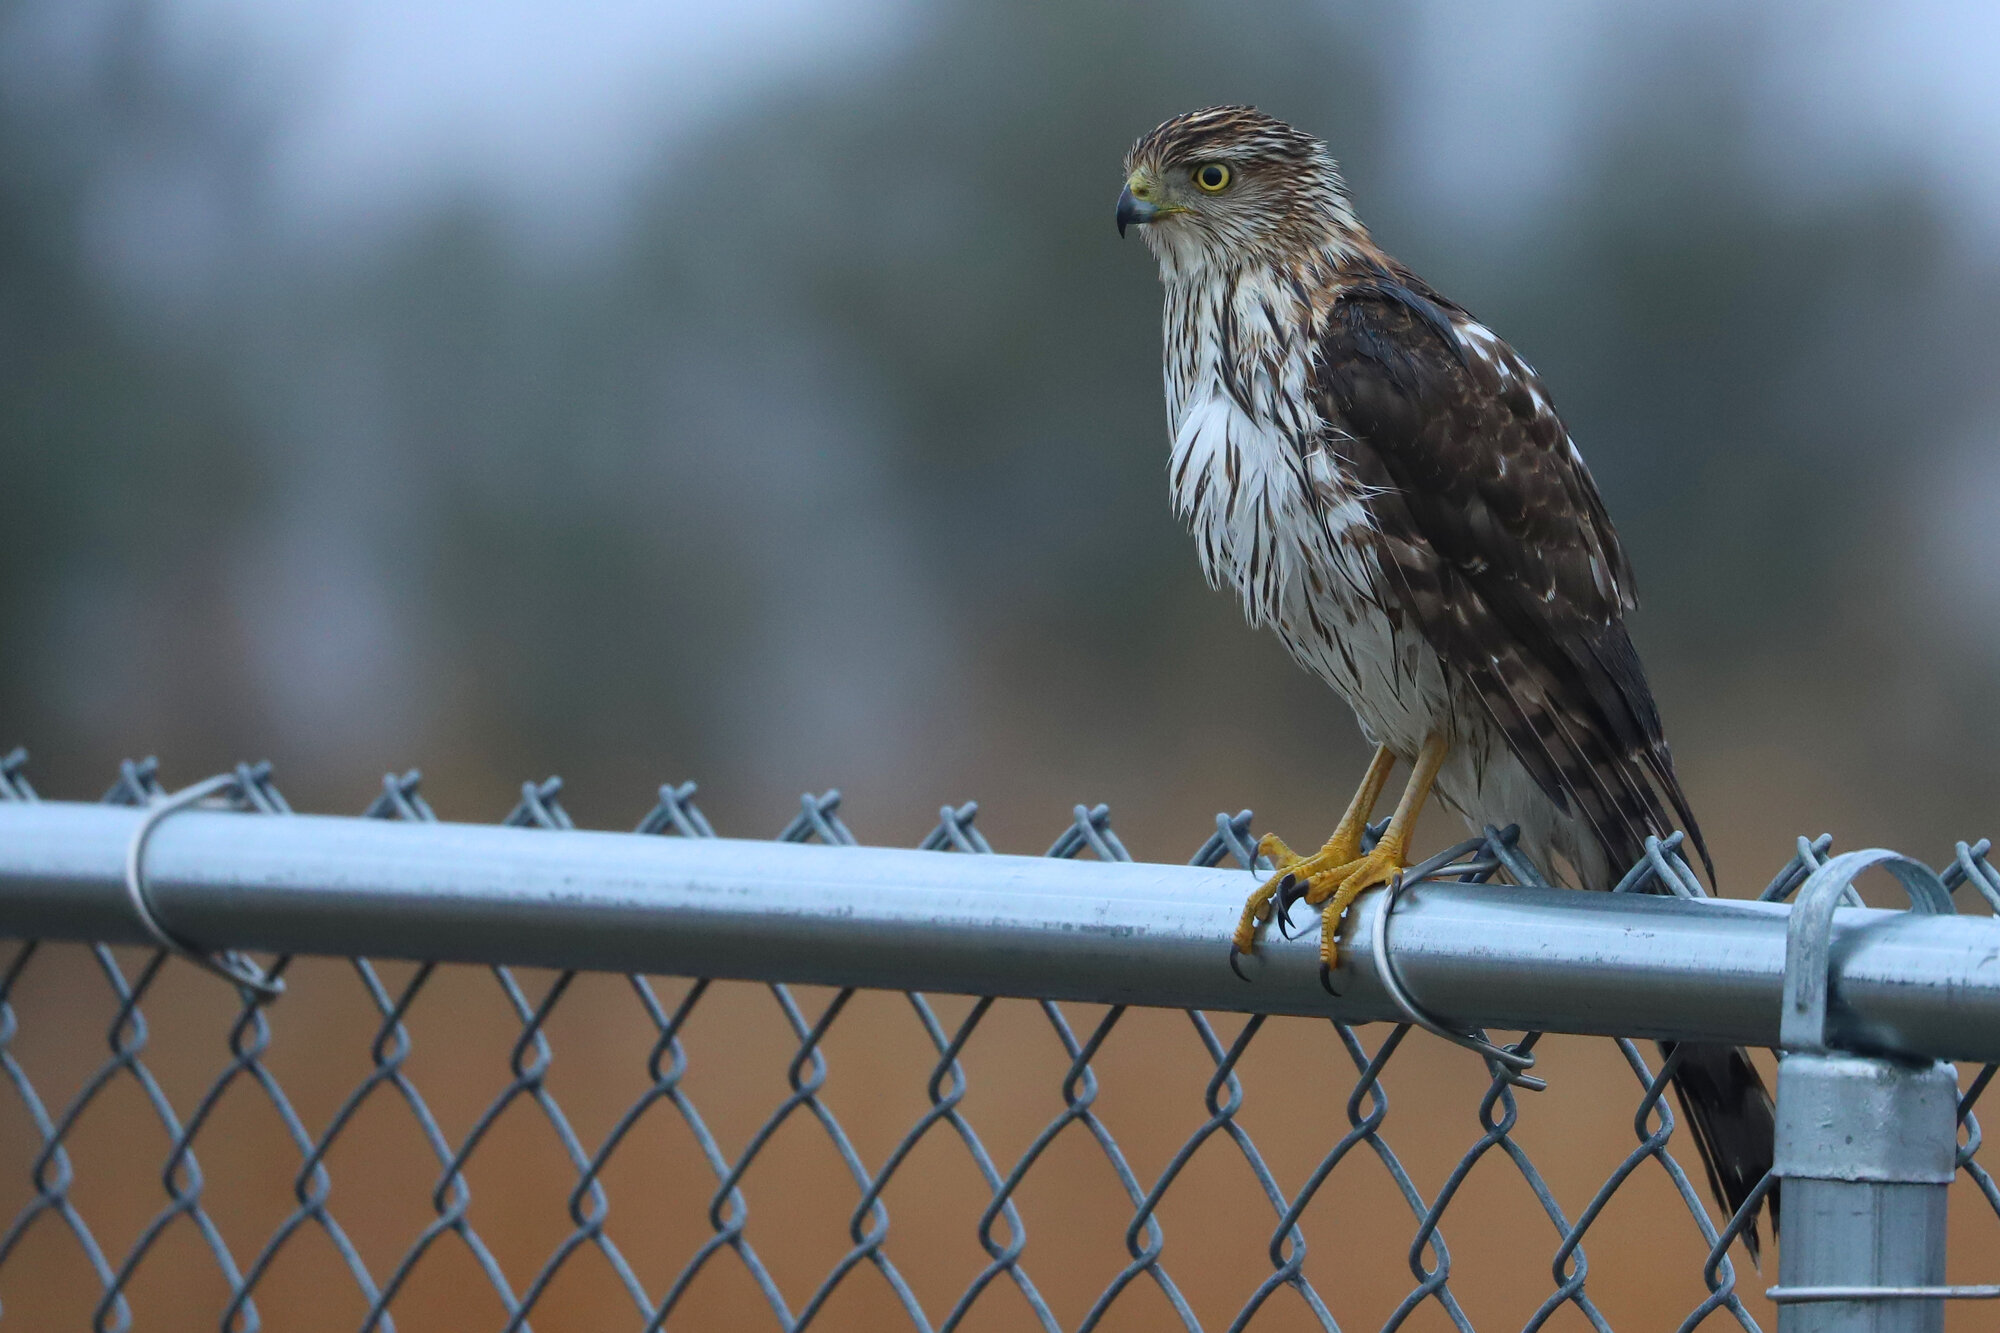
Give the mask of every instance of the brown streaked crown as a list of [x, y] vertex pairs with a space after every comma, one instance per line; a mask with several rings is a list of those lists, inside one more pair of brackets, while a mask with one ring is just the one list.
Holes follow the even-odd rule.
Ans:
[[1209, 160], [1290, 162], [1305, 163], [1319, 158], [1331, 171], [1332, 163], [1324, 144], [1274, 117], [1246, 105], [1225, 105], [1193, 111], [1171, 118], [1139, 138], [1127, 154], [1124, 164], [1128, 173], [1139, 165], [1162, 167]]

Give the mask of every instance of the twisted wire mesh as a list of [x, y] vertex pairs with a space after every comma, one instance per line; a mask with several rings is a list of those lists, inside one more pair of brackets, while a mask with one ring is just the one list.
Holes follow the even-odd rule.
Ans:
[[[624, 978], [645, 1021], [644, 1085], [598, 1137], [581, 1132], [552, 1087], [552, 1021], [579, 975], [561, 971], [538, 988], [503, 964], [484, 969], [510, 1025], [503, 1083], [454, 1134], [412, 1073], [411, 1011], [451, 968], [415, 964], [399, 982], [370, 959], [347, 959], [372, 1022], [365, 1073], [338, 1098], [316, 1132], [273, 1068], [274, 1020], [291, 1000], [237, 995], [221, 1066], [178, 1103], [147, 1062], [153, 1037], [144, 1012], [163, 975], [191, 968], [160, 950], [85, 949], [111, 1000], [108, 1053], [53, 1110], [21, 1054], [23, 980], [77, 954], [24, 941], [0, 973], [0, 1061], [15, 1102], [0, 1146], [17, 1145], [27, 1193], [0, 1239], [0, 1298], [34, 1284], [21, 1256], [30, 1235], [54, 1227], [95, 1284], [89, 1326], [107, 1332], [160, 1325], [164, 1315], [134, 1313], [139, 1274], [171, 1266], [168, 1237], [189, 1230], [225, 1298], [184, 1325], [248, 1333], [265, 1325], [258, 1298], [308, 1234], [320, 1236], [358, 1305], [362, 1330], [395, 1330], [397, 1309], [440, 1246], [453, 1247], [497, 1305], [493, 1328], [564, 1327], [564, 1278], [591, 1252], [627, 1304], [623, 1326], [648, 1330], [692, 1324], [695, 1291], [723, 1264], [751, 1293], [731, 1322], [792, 1330], [840, 1323], [839, 1301], [869, 1271], [879, 1309], [909, 1329], [1299, 1326], [1339, 1330], [1347, 1236], [1309, 1270], [1305, 1214], [1335, 1218], [1354, 1187], [1328, 1189], [1344, 1164], [1369, 1159], [1408, 1218], [1407, 1287], [1378, 1326], [1475, 1328], [1444, 1230], [1524, 1225], [1462, 1202], [1484, 1162], [1525, 1188], [1548, 1245], [1547, 1287], [1520, 1327], [1614, 1327], [1593, 1292], [1585, 1244], [1630, 1181], [1657, 1170], [1675, 1207], [1651, 1206], [1648, 1228], [1691, 1231], [1702, 1262], [1699, 1297], [1678, 1321], [1683, 1330], [1720, 1319], [1756, 1331], [1730, 1251], [1749, 1210], [1718, 1228], [1675, 1154], [1677, 1122], [1665, 1093], [1673, 1059], [1655, 1067], [1632, 1041], [1612, 1042], [1636, 1098], [1630, 1146], [1572, 1215], [1523, 1141], [1524, 1123], [1547, 1113], [1489, 1067], [1463, 1142], [1432, 1189], [1389, 1141], [1388, 1069], [1425, 1034], [1330, 1025], [1351, 1074], [1341, 1132], [1291, 1184], [1245, 1123], [1246, 1060], [1282, 1021], [1251, 1015], [1232, 1034], [1202, 1010], [1186, 1011], [1202, 1073], [1198, 1123], [1150, 1170], [1114, 1134], [1098, 1070], [1109, 1041], [1131, 1017], [1120, 1005], [1079, 1023], [1077, 1006], [1030, 1002], [1059, 1055], [1058, 1102], [1017, 1151], [995, 1150], [972, 1122], [967, 1052], [1006, 1001], [981, 996], [954, 1022], [924, 993], [902, 995], [923, 1039], [922, 1108], [878, 1155], [865, 1152], [829, 1100], [829, 1036], [855, 1008], [856, 990], [834, 990], [818, 1005], [782, 983], [762, 987], [782, 1022], [785, 1090], [762, 1114], [718, 1129], [690, 1087], [689, 1025], [721, 992], [750, 986], [693, 979], [676, 999], [645, 975]], [[1061, 1250], [1031, 1250], [1026, 1195], [1076, 1139], [1114, 1182], [1124, 1259], [1070, 1320], [1045, 1288], [1051, 1274], [1068, 1279]], [[1213, 1143], [1265, 1209], [1264, 1272], [1240, 1274], [1229, 1308], [1204, 1323], [1184, 1279], [1203, 1254], [1170, 1250], [1165, 1208], [1201, 1188], [1197, 1163]], [[680, 1257], [623, 1249], [613, 1233], [612, 1169], [664, 1115], [679, 1127], [712, 1182], [703, 1212], [706, 1235]], [[159, 1177], [166, 1199], [121, 1243], [88, 1216], [77, 1185], [78, 1125], [119, 1086], [130, 1085], [168, 1144]], [[561, 1235], [526, 1263], [512, 1261], [475, 1213], [472, 1178], [508, 1116], [529, 1117], [556, 1145], [568, 1176]], [[926, 1299], [895, 1257], [888, 1194], [918, 1185], [933, 1140], [955, 1147], [978, 1181], [977, 1270]], [[790, 1215], [753, 1243], [750, 1211], [795, 1125], [830, 1153], [848, 1187], [840, 1252], [808, 1281], [784, 1280], [769, 1241], [798, 1229]], [[381, 1102], [414, 1128], [435, 1171], [416, 1235], [383, 1241], [342, 1225], [366, 1200], [336, 1194], [332, 1155], [355, 1142]], [[234, 1140], [211, 1127], [227, 1097], [252, 1095], [275, 1117], [294, 1162], [285, 1210], [270, 1226], [252, 1226], [214, 1201], [199, 1158], [225, 1159]], [[1541, 880], [1503, 830], [1489, 830], [1426, 863], [1435, 878]], [[1077, 806], [1047, 855], [1130, 860], [1104, 806]], [[1989, 1066], [1970, 1079], [1962, 1099], [1959, 1167], [1997, 1220], [2000, 1188], [1977, 1158], [1983, 1139], [1972, 1107], [1995, 1073]], [[637, 832], [656, 836], [715, 837], [690, 784], [663, 787]], [[1701, 893], [1671, 839], [1654, 842], [1616, 891]], [[805, 797], [779, 839], [854, 845], [836, 793]], [[1250, 812], [1219, 816], [1191, 862], [1257, 867]], [[1984, 843], [1959, 844], [1945, 883], [2000, 911], [2000, 881]], [[504, 823], [559, 833], [574, 826], [556, 780], [526, 785]], [[950, 854], [990, 854], [972, 803], [944, 807], [921, 847]], [[414, 773], [387, 778], [367, 817], [422, 821], [435, 819]], [[290, 812], [264, 765], [239, 767], [225, 803], [276, 817]], [[153, 761], [124, 764], [105, 801], [141, 805], [163, 795]], [[1829, 839], [1800, 843], [1763, 898], [1786, 898], [1827, 855]], [[0, 800], [36, 800], [19, 751], [0, 760]], [[621, 1216], [656, 1206], [621, 1179]], [[1418, 1112], [1432, 1132], [1455, 1108], [1428, 1104]], [[284, 978], [295, 960], [279, 956], [265, 970]], [[1655, 1262], [1620, 1250], [1614, 1265]], [[732, 1152], [728, 1129], [748, 1130]]]

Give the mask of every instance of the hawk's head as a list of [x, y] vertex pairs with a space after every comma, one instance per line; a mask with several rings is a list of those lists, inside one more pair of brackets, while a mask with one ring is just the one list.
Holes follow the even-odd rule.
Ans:
[[1329, 248], [1350, 249], [1367, 241], [1347, 202], [1335, 162], [1321, 142], [1250, 106], [1220, 106], [1178, 115], [1141, 137], [1125, 157], [1126, 183], [1118, 202], [1117, 221], [1121, 236], [1128, 226], [1145, 224], [1147, 241], [1164, 264], [1185, 268], [1208, 262], [1239, 263], [1255, 259], [1277, 259]]

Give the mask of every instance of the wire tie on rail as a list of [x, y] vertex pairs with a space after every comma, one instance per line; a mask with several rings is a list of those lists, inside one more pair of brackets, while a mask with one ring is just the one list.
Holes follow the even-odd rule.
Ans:
[[1391, 999], [1407, 1021], [1453, 1043], [1478, 1053], [1487, 1061], [1495, 1076], [1515, 1087], [1530, 1091], [1546, 1090], [1546, 1081], [1525, 1072], [1535, 1064], [1535, 1055], [1494, 1044], [1480, 1036], [1447, 1028], [1415, 1003], [1402, 984], [1395, 970], [1387, 943], [1388, 923], [1397, 901], [1411, 881], [1399, 873], [1384, 890], [1384, 900], [1374, 922], [1372, 952], [1378, 978]]
[[133, 835], [125, 861], [125, 882], [128, 898], [143, 929], [161, 948], [242, 988], [262, 1002], [275, 999], [284, 990], [283, 980], [269, 976], [251, 960], [236, 952], [210, 953], [167, 928], [156, 910], [149, 885], [143, 872], [143, 856], [149, 839], [165, 818], [222, 792], [241, 789], [239, 778], [234, 772], [217, 775], [150, 802]]

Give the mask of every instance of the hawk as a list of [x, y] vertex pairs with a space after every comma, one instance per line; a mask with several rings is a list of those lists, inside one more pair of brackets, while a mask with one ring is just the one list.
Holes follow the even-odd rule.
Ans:
[[[1247, 105], [1185, 113], [1144, 134], [1127, 154], [1117, 227], [1141, 226], [1164, 281], [1164, 374], [1171, 443], [1169, 475], [1173, 507], [1193, 533], [1207, 580], [1235, 595], [1251, 625], [1273, 628], [1293, 657], [1347, 700], [1376, 751], [1356, 794], [1322, 849], [1302, 857], [1268, 834], [1259, 845], [1279, 871], [1250, 896], [1232, 943], [1231, 961], [1254, 948], [1257, 927], [1298, 897], [1322, 908], [1322, 964], [1337, 964], [1339, 920], [1354, 897], [1405, 869], [1410, 830], [1432, 792], [1475, 830], [1518, 824], [1521, 849], [1580, 888], [1605, 889], [1644, 854], [1644, 839], [1684, 829], [1713, 883], [1713, 866], [1674, 767], [1655, 702], [1623, 619], [1634, 603], [1632, 570], [1592, 477], [1540, 378], [1508, 344], [1377, 246], [1356, 216], [1325, 144]], [[1716, 1195], [1733, 1213], [1772, 1162], [1773, 1109], [1761, 1080], [1741, 1048], [1683, 1044], [1673, 1078]], [[1412, 771], [1384, 833], [1365, 851], [1362, 834], [1398, 760]], [[1754, 1217], [1743, 1234], [1754, 1258], [1758, 1248]]]

